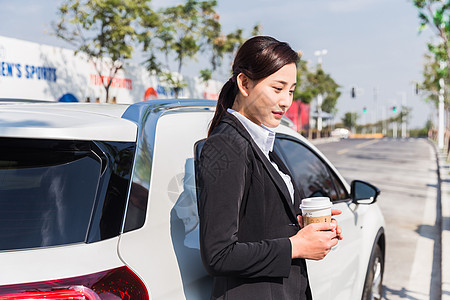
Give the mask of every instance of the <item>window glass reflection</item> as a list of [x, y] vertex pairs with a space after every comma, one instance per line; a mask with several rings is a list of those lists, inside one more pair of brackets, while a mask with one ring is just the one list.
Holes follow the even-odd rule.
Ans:
[[288, 139], [278, 138], [276, 139], [277, 147], [282, 154], [293, 176], [298, 188], [302, 189], [306, 197], [315, 197], [324, 196], [328, 197], [332, 200], [338, 200], [339, 197], [333, 184], [333, 180], [329, 173], [325, 164], [310, 150], [301, 144]]

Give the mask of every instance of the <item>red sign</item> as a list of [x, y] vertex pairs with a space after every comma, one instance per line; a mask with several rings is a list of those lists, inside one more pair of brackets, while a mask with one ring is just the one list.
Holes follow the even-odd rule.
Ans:
[[113, 77], [111, 80], [111, 77], [109, 76], [102, 75], [102, 76], [95, 74], [91, 74], [90, 76], [90, 80], [91, 84], [98, 86], [102, 85], [106, 85], [112, 80], [111, 84], [110, 87], [121, 88], [125, 89], [132, 90], [132, 80], [130, 79]]

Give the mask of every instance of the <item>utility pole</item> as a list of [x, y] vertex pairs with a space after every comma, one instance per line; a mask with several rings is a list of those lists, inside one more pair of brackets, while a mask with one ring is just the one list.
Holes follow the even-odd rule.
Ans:
[[392, 110], [393, 116], [393, 138], [397, 138], [397, 127], [398, 125], [396, 120], [395, 119], [395, 115], [397, 111], [397, 107], [396, 102], [393, 102]]
[[[322, 107], [323, 98], [322, 94], [318, 94], [317, 97], [317, 123], [316, 127], [318, 131], [318, 138], [320, 138], [323, 124], [322, 123], [322, 112], [321, 105]], [[314, 55], [318, 57], [318, 68], [322, 68], [322, 64], [323, 62], [322, 57], [327, 54], [327, 49], [322, 49], [324, 50], [318, 50], [314, 52]]]
[[439, 95], [438, 116], [438, 145], [439, 149], [443, 149], [444, 147], [444, 96], [444, 80], [442, 77], [439, 81], [440, 88]]
[[321, 107], [323, 100], [322, 94], [318, 94], [317, 97], [317, 130], [319, 131], [319, 135], [322, 129], [323, 124], [322, 123], [322, 111]]
[[406, 138], [406, 125], [405, 114], [406, 104], [407, 106], [406, 99], [406, 94], [407, 93], [403, 92], [398, 93], [401, 95], [402, 99], [402, 107], [401, 114], [402, 132], [402, 138]]
[[[443, 149], [444, 147], [444, 133], [445, 129], [444, 128], [444, 93], [445, 83], [443, 78], [440, 78], [439, 81], [440, 90], [439, 91], [439, 95], [438, 116], [438, 145], [439, 149]], [[440, 69], [444, 70], [447, 65], [447, 63], [441, 60], [440, 65]]]
[[376, 87], [375, 87], [373, 91], [373, 97], [375, 109], [374, 112], [374, 126], [372, 128], [372, 133], [375, 134], [376, 132], [376, 126], [378, 119], [377, 113], [378, 109], [377, 101], [378, 91]]
[[397, 122], [394, 121], [393, 124], [393, 138], [397, 138]]

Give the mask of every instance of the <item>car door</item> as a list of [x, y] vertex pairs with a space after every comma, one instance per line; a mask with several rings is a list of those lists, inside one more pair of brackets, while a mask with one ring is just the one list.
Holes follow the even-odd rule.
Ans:
[[[142, 146], [153, 150], [151, 170], [149, 186], [148, 207], [144, 225], [139, 229], [122, 234], [118, 250], [121, 258], [132, 270], [137, 272], [147, 285], [152, 299], [165, 300], [181, 299], [194, 300], [202, 300], [209, 299], [211, 294], [212, 280], [203, 266], [200, 255], [198, 225], [199, 220], [197, 206], [194, 160], [194, 144], [206, 137], [208, 125], [213, 115], [211, 111], [202, 109], [180, 109], [166, 112], [158, 120], [153, 149], [149, 144]], [[142, 172], [139, 165], [137, 171]]]
[[297, 188], [303, 191], [306, 197], [325, 196], [329, 197], [333, 204], [333, 208], [341, 210], [342, 214], [334, 217], [343, 229], [344, 239], [338, 243], [322, 261], [307, 261], [312, 290], [315, 299], [350, 299], [353, 286], [357, 273], [359, 261], [360, 230], [358, 226], [358, 216], [350, 199], [348, 192], [340, 180], [324, 160], [313, 150], [296, 138], [281, 134], [277, 134], [275, 145], [275, 150], [284, 161], [291, 172]]

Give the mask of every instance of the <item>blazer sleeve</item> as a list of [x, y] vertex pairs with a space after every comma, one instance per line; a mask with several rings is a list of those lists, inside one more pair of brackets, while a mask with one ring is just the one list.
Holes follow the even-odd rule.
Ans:
[[[208, 138], [203, 147], [198, 164], [197, 176], [198, 196], [198, 204], [200, 223], [200, 246], [203, 263], [208, 272], [214, 276], [263, 277], [288, 277], [292, 263], [291, 254], [291, 244], [288, 238], [273, 239], [254, 242], [239, 242], [237, 233], [239, 229], [239, 208], [243, 198], [248, 180], [250, 162], [247, 153], [250, 146], [246, 140], [235, 139], [222, 135], [213, 135]], [[255, 220], [255, 222], [264, 222], [264, 220]]]

